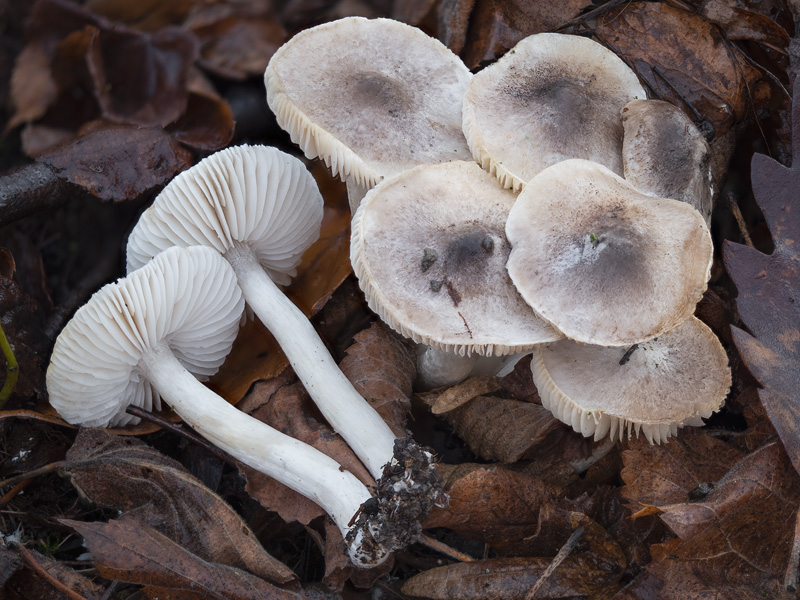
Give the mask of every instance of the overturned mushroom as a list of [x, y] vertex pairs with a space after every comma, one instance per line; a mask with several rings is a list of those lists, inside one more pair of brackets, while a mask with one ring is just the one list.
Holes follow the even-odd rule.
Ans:
[[334, 520], [349, 544], [349, 553], [355, 565], [371, 567], [382, 562], [390, 551], [372, 536], [380, 536], [382, 521], [354, 520], [371, 496], [366, 487], [334, 460], [310, 446], [289, 437], [238, 410], [197, 380], [214, 374], [227, 355], [236, 336], [244, 305], [234, 272], [218, 253], [208, 248], [171, 248], [125, 278], [101, 288], [75, 315], [57, 339], [46, 379], [51, 404], [68, 422], [88, 426], [106, 426], [126, 423], [133, 419], [124, 413], [129, 404], [150, 409], [162, 398], [197, 432], [242, 462], [274, 478], [319, 504]]
[[695, 317], [690, 317], [687, 321], [657, 338], [630, 348], [611, 348], [588, 345], [566, 340], [541, 345], [534, 350], [531, 366], [535, 383], [544, 404], [555, 416], [578, 432], [598, 440], [609, 434], [613, 440], [641, 431], [650, 442], [660, 443], [675, 435], [678, 428], [687, 425], [701, 426], [702, 420], [721, 408], [731, 384], [731, 376], [725, 351], [710, 329]]
[[383, 178], [419, 164], [469, 159], [470, 153], [461, 130], [461, 104], [471, 76], [465, 65], [444, 45], [415, 28], [393, 20], [350, 17], [302, 31], [279, 49], [271, 59], [265, 74], [268, 104], [275, 114], [279, 125], [288, 132], [309, 158], [321, 157], [333, 172], [354, 185], [369, 188]]
[[505, 270], [506, 261], [510, 248], [504, 233], [504, 224], [516, 197], [473, 162], [455, 162], [446, 164], [418, 166], [383, 182], [370, 191], [356, 213], [352, 223], [351, 262], [370, 306], [392, 328], [416, 341], [461, 354], [502, 355], [523, 351], [545, 341], [557, 339], [561, 336], [537, 316], [515, 290]]
[[[129, 270], [136, 269], [170, 246], [208, 245], [222, 253], [234, 269], [248, 305], [273, 334], [315, 403], [336, 432], [343, 437], [376, 480], [382, 477], [385, 466], [403, 465], [400, 475], [390, 468], [391, 476], [409, 480], [403, 485], [421, 496], [436, 496], [427, 485], [435, 486], [438, 480], [416, 476], [414, 470], [433, 471], [430, 453], [418, 452], [414, 444], [398, 447], [398, 453], [407, 452], [395, 458], [396, 436], [377, 412], [355, 389], [338, 367], [307, 318], [279, 289], [274, 282], [288, 283], [303, 252], [318, 235], [322, 213], [322, 199], [313, 179], [300, 161], [273, 148], [240, 146], [216, 153], [174, 179], [143, 214], [129, 238], [127, 259]], [[426, 458], [421, 464], [411, 456]]]
[[528, 183], [510, 212], [505, 232], [512, 247], [508, 263], [508, 271], [516, 287], [533, 309], [567, 337], [584, 343], [608, 346], [623, 346], [643, 342], [665, 333], [689, 317], [706, 288], [713, 257], [711, 236], [701, 215], [684, 202], [647, 196], [600, 164], [575, 159], [558, 163], [543, 171]]
[[504, 186], [518, 190], [535, 175], [547, 167], [564, 159], [581, 158], [599, 162], [621, 176], [623, 170], [621, 159], [623, 132], [620, 110], [630, 100], [647, 97], [634, 72], [616, 55], [592, 40], [572, 35], [541, 33], [525, 38], [499, 60], [474, 76], [464, 99], [463, 130], [475, 160], [499, 179]]

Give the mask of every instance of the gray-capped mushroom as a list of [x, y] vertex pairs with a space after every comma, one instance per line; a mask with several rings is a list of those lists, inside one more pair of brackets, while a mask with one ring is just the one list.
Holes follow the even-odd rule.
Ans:
[[51, 405], [69, 422], [86, 426], [105, 426], [121, 424], [132, 420], [125, 412], [129, 404], [150, 409], [162, 398], [198, 433], [244, 463], [272, 477], [316, 502], [332, 517], [348, 542], [351, 559], [360, 566], [372, 566], [384, 561], [389, 551], [372, 537], [380, 531], [380, 524], [354, 520], [372, 494], [360, 481], [331, 458], [308, 445], [287, 436], [240, 411], [199, 382], [198, 378], [212, 375], [222, 363], [236, 336], [244, 304], [233, 270], [216, 251], [202, 247], [168, 249], [140, 269], [98, 291], [75, 315], [58, 337], [46, 376]]
[[621, 153], [623, 133], [620, 111], [630, 100], [647, 97], [635, 74], [621, 59], [598, 43], [578, 36], [550, 33], [541, 33], [525, 38], [499, 60], [474, 76], [464, 99], [463, 130], [475, 160], [499, 179], [504, 186], [518, 190], [530, 179], [545, 168], [562, 160], [580, 158], [601, 163], [616, 173], [622, 175]]
[[712, 239], [705, 222], [698, 212], [684, 202], [647, 196], [603, 166], [589, 161], [573, 159], [549, 167], [529, 182], [510, 211], [505, 231], [512, 246], [507, 269], [517, 289], [534, 310], [570, 339], [589, 344], [608, 346], [629, 346], [662, 335], [691, 316], [707, 285], [713, 257]]
[[660, 443], [675, 435], [679, 427], [689, 425], [702, 426], [702, 420], [721, 408], [731, 384], [731, 376], [726, 353], [712, 331], [695, 317], [691, 317], [680, 325], [657, 338], [630, 348], [612, 348], [588, 345], [566, 340], [541, 345], [534, 350], [531, 364], [534, 382], [545, 406], [558, 418], [583, 435], [598, 440], [609, 434], [613, 441], [641, 431], [650, 443]]
[[268, 104], [275, 114], [279, 125], [287, 131], [309, 158], [318, 157], [336, 174], [353, 185], [369, 188], [382, 179], [418, 164], [470, 159], [470, 153], [461, 130], [461, 105], [471, 74], [462, 61], [440, 42], [415, 28], [394, 20], [348, 17], [300, 32], [274, 54], [265, 73]]
[[528, 350], [538, 343], [558, 339], [561, 335], [535, 314], [512, 285], [505, 268], [510, 247], [503, 228], [516, 197], [473, 162], [454, 162], [445, 164], [419, 166], [384, 181], [368, 193], [353, 219], [351, 243], [351, 262], [370, 306], [392, 328], [415, 341], [461, 354], [504, 355]]
[[686, 115], [678, 108], [670, 103], [658, 100], [633, 100], [621, 110], [624, 133], [622, 156], [625, 179], [642, 192], [655, 197], [669, 198], [686, 202], [698, 210], [709, 225], [713, 206], [710, 166], [711, 150], [703, 135]]

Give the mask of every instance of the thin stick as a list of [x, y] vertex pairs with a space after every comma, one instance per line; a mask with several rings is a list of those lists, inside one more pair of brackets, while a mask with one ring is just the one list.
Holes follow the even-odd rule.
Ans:
[[156, 414], [134, 406], [129, 406], [126, 410], [127, 413], [148, 421], [179, 435], [199, 445], [224, 462], [231, 465], [236, 466], [235, 460], [229, 455], [203, 438], [193, 433], [188, 430], [165, 419]]
[[461, 562], [470, 562], [475, 560], [474, 558], [451, 547], [435, 539], [425, 535], [421, 535], [417, 542], [431, 549], [439, 552]]
[[0, 408], [1, 410], [14, 390], [18, 379], [19, 371], [19, 367], [12, 349], [0, 323], [0, 347], [6, 360], [6, 380], [0, 392]]
[[101, 600], [109, 600], [118, 587], [120, 582], [118, 580], [114, 580], [110, 584], [101, 598]]
[[50, 473], [66, 465], [66, 461], [58, 461], [10, 478], [0, 482], [0, 488], [11, 485], [15, 485], [20, 482], [41, 475]]
[[21, 481], [8, 492], [0, 498], [0, 506], [4, 505], [11, 501], [16, 495], [29, 485], [32, 480], [30, 479], [26, 479]]
[[572, 534], [553, 559], [536, 583], [525, 596], [525, 600], [533, 600], [544, 583], [547, 579], [565, 559], [571, 553], [584, 531], [584, 527], [580, 525]]
[[15, 544], [15, 546], [26, 563], [34, 572], [45, 580], [56, 589], [64, 594], [68, 597], [74, 600], [87, 600], [85, 597], [70, 589], [57, 579], [50, 574], [43, 566], [38, 563], [28, 549], [21, 544]]
[[798, 510], [795, 527], [793, 545], [790, 554], [784, 580], [784, 588], [789, 592], [793, 593], [797, 591], [798, 587], [798, 568], [800, 564], [800, 510]]
[[746, 223], [733, 193], [728, 193], [728, 202], [742, 237], [746, 245], [751, 248], [755, 248], [747, 229]]

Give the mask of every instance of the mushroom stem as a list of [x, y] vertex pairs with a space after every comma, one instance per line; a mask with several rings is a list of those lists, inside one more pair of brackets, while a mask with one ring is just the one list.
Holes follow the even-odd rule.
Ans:
[[[143, 354], [139, 366], [142, 373], [159, 392], [162, 398], [193, 428], [204, 437], [242, 462], [266, 474], [317, 503], [332, 517], [344, 538], [352, 528], [350, 524], [364, 503], [372, 497], [369, 490], [351, 473], [342, 469], [339, 463], [312, 447], [288, 436], [238, 410], [201, 383], [185, 369], [167, 345], [163, 342]], [[361, 549], [362, 535], [356, 535], [348, 549], [351, 558], [358, 566], [375, 566], [384, 560], [388, 553], [382, 553], [377, 556]]]
[[339, 368], [307, 318], [280, 290], [264, 270], [251, 249], [246, 244], [237, 244], [224, 254], [235, 271], [246, 302], [274, 336], [291, 363], [298, 377], [328, 422], [345, 440], [376, 480], [382, 476], [384, 466], [392, 460], [396, 436], [374, 408], [360, 395]]

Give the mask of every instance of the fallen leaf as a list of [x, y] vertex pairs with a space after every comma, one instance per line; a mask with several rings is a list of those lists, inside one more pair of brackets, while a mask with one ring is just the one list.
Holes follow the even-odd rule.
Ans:
[[192, 92], [189, 95], [185, 112], [173, 123], [168, 126], [166, 130], [179, 142], [194, 149], [204, 151], [215, 151], [228, 145], [233, 137], [235, 125], [232, 111], [227, 102], [218, 97], [210, 95]]
[[133, 199], [146, 191], [164, 184], [179, 172], [189, 167], [192, 162], [191, 154], [180, 146], [170, 135], [159, 128], [144, 128], [106, 123], [96, 123], [82, 136], [73, 142], [56, 148], [38, 157], [41, 162], [53, 168], [62, 177], [102, 199], [118, 201]]
[[732, 126], [742, 120], [752, 108], [752, 100], [747, 89], [753, 89], [761, 74], [736, 52], [733, 46], [725, 41], [717, 27], [699, 15], [676, 8], [668, 3], [630, 2], [607, 12], [597, 19], [595, 34], [601, 42], [628, 62], [644, 83], [660, 97], [678, 106], [684, 106], [687, 101], [713, 128], [716, 136], [721, 136]]
[[153, 528], [143, 525], [137, 520], [124, 517], [105, 523], [88, 523], [65, 519], [59, 521], [72, 528], [84, 537], [86, 545], [92, 553], [97, 570], [108, 579], [144, 585], [144, 590], [151, 598], [162, 597], [175, 597], [188, 600], [284, 600], [301, 598], [297, 594], [278, 588], [247, 572], [233, 567], [205, 561]]
[[[492, 598], [503, 599], [523, 599], [544, 574], [553, 558], [501, 558], [454, 564], [425, 571], [409, 579], [402, 587], [403, 594], [443, 600], [462, 600]], [[567, 556], [540, 585], [536, 598], [566, 598], [589, 596], [594, 597], [608, 588], [616, 588], [625, 566], [625, 557], [617, 544], [602, 527], [585, 515], [573, 512], [566, 515], [572, 530], [583, 527], [583, 532], [573, 553]]]
[[519, 555], [521, 540], [536, 533], [539, 527], [539, 509], [560, 495], [560, 489], [523, 473], [513, 471], [500, 465], [482, 465], [466, 463], [458, 465], [437, 464], [437, 472], [443, 480], [444, 488], [450, 498], [448, 508], [434, 507], [423, 523], [424, 528], [446, 527], [469, 539], [475, 539], [485, 542], [502, 555]]
[[360, 395], [376, 409], [398, 437], [405, 437], [405, 426], [407, 414], [410, 410], [410, 398], [413, 382], [416, 376], [416, 354], [413, 344], [393, 331], [380, 321], [375, 321], [371, 326], [355, 336], [353, 345], [346, 350], [346, 355], [340, 364], [340, 369], [346, 375]]
[[438, 21], [437, 34], [439, 39], [456, 54], [461, 54], [465, 45], [470, 16], [477, 0], [440, 0], [438, 15]]
[[51, 58], [42, 44], [32, 43], [25, 46], [16, 58], [11, 77], [10, 88], [10, 101], [14, 109], [14, 113], [6, 124], [5, 130], [8, 131], [23, 123], [36, 120], [43, 116], [52, 102], [57, 96], [58, 90], [50, 70]]
[[246, 570], [261, 577], [282, 583], [295, 579], [291, 570], [265, 552], [253, 534], [237, 514], [220, 497], [213, 493], [175, 461], [168, 458], [136, 439], [113, 436], [97, 429], [82, 429], [68, 453], [64, 470], [81, 494], [100, 506], [125, 511], [128, 523], [138, 522], [139, 526], [153, 527], [186, 551], [205, 561], [219, 563]]
[[771, 45], [778, 48], [785, 48], [790, 43], [790, 37], [784, 28], [766, 16], [738, 6], [736, 0], [708, 0], [701, 5], [699, 13], [706, 18], [720, 26], [729, 40], [749, 40]]
[[703, 500], [666, 506], [661, 519], [681, 538], [652, 548], [654, 562], [646, 570], [663, 583], [659, 598], [739, 598], [743, 597], [774, 598], [788, 597], [784, 586], [784, 578], [795, 533], [795, 522], [800, 501], [800, 479], [779, 443], [772, 443], [744, 458], [727, 473]]
[[127, 24], [140, 30], [150, 32], [157, 31], [168, 25], [178, 25], [183, 22], [192, 7], [197, 4], [197, 0], [173, 0], [167, 3], [160, 0], [140, 0], [134, 4], [127, 0], [89, 0], [83, 5], [86, 9], [111, 21]]
[[[800, 280], [798, 242], [800, 238], [800, 221], [796, 207], [797, 190], [800, 185], [800, 164], [788, 169], [765, 155], [757, 154], [752, 158], [751, 176], [753, 191], [772, 235], [775, 250], [768, 255], [746, 246], [726, 241], [723, 250], [725, 266], [738, 290], [737, 305], [741, 319], [750, 332], [732, 327], [733, 338], [744, 363], [763, 388], [758, 394], [796, 469], [800, 472], [800, 371], [797, 367], [800, 356]], [[796, 162], [800, 154], [800, 84], [795, 84], [793, 110], [793, 153]]]
[[405, 2], [393, 2], [391, 18], [417, 27], [433, 9], [437, 3], [437, 0], [406, 0]]
[[[58, 561], [43, 555], [35, 550], [25, 548], [24, 552], [26, 556], [26, 562], [30, 562], [25, 569], [19, 571], [8, 581], [8, 588], [10, 592], [19, 591], [23, 593], [22, 598], [50, 599], [57, 600], [64, 597], [61, 593], [56, 591], [51, 582], [45, 579], [44, 573], [67, 589], [71, 590], [86, 600], [102, 600], [105, 589]], [[0, 577], [0, 591], [4, 589]]]
[[465, 47], [462, 56], [466, 65], [471, 69], [494, 61], [524, 38], [534, 34], [553, 30], [575, 18], [584, 7], [591, 5], [589, 0], [568, 0], [556, 3], [548, 2], [529, 2], [525, 0], [477, 0], [471, 12]]
[[476, 376], [468, 379], [447, 389], [436, 397], [431, 406], [431, 412], [438, 415], [451, 411], [465, 404], [474, 398], [495, 392], [499, 389], [501, 385], [499, 380], [495, 377], [491, 376]]
[[653, 445], [642, 439], [631, 440], [622, 455], [625, 467], [620, 474], [626, 485], [622, 489], [623, 497], [644, 506], [661, 507], [704, 497], [712, 490], [717, 483], [743, 456], [742, 452], [730, 445], [715, 438], [702, 429], [686, 428], [669, 444]]

